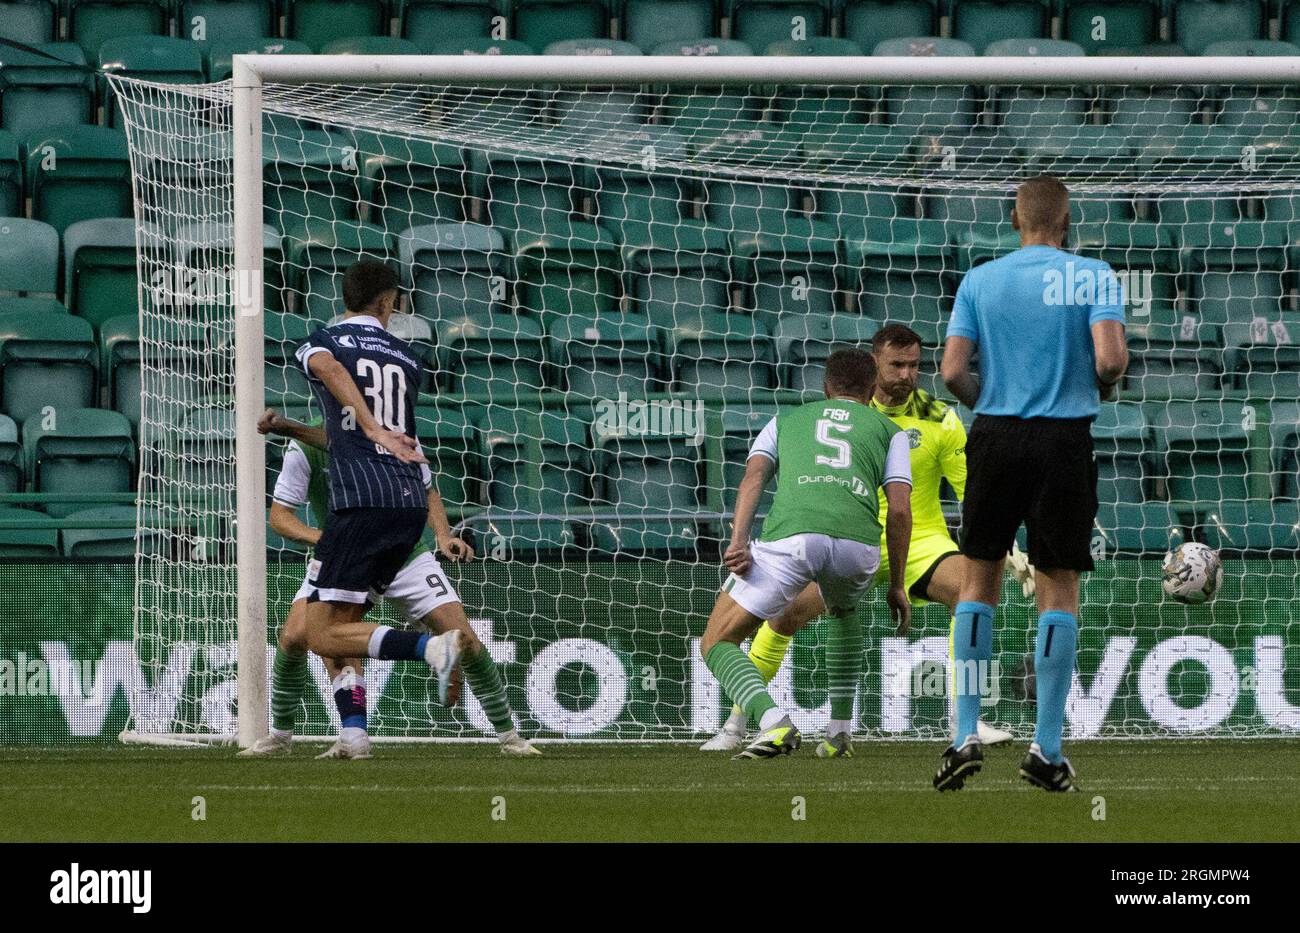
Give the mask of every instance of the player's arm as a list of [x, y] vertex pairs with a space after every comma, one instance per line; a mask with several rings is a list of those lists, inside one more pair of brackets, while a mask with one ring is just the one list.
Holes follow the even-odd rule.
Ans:
[[430, 486], [428, 490], [428, 525], [434, 533], [438, 550], [452, 562], [468, 561], [474, 558], [475, 552], [465, 541], [453, 534], [440, 494], [436, 488]]
[[427, 463], [426, 459], [416, 439], [382, 427], [372, 414], [360, 390], [345, 367], [331, 354], [322, 348], [321, 352], [313, 352], [307, 359], [306, 365], [312, 375], [323, 383], [327, 389], [345, 410], [352, 413], [357, 425], [368, 439], [392, 453], [400, 461], [406, 463]]
[[911, 495], [912, 487], [910, 445], [907, 433], [899, 430], [892, 438], [887, 456], [882, 484], [886, 497], [887, 514], [886, 523], [886, 546], [888, 551], [890, 579], [887, 599], [899, 636], [906, 634], [910, 627], [910, 602], [906, 591], [905, 572], [912, 531]]
[[775, 461], [764, 455], [752, 455], [748, 459], [744, 476], [739, 485], [736, 498], [732, 539], [723, 556], [724, 565], [733, 572], [742, 576], [747, 572], [752, 563], [749, 551], [749, 546], [752, 524], [761, 495], [774, 473]]
[[290, 444], [286, 451], [283, 463], [275, 484], [269, 522], [271, 529], [284, 538], [313, 546], [317, 544], [321, 536], [321, 531], [303, 522], [296, 513], [297, 508], [306, 503], [311, 476], [311, 465], [303, 451], [297, 444]]
[[946, 387], [960, 402], [974, 410], [980, 394], [980, 382], [978, 376], [971, 369], [971, 360], [974, 354], [975, 342], [968, 337], [949, 334], [946, 340], [941, 367], [941, 375]]
[[1121, 320], [1103, 319], [1092, 324], [1090, 329], [1094, 348], [1096, 373], [1099, 392], [1103, 401], [1108, 400], [1114, 396], [1116, 388], [1125, 373], [1128, 363], [1128, 352], [1125, 339], [1124, 324]]
[[270, 434], [295, 440], [320, 450], [327, 450], [327, 436], [323, 427], [306, 425], [293, 419], [288, 418], [271, 408], [267, 408], [259, 419], [257, 427], [260, 434]]

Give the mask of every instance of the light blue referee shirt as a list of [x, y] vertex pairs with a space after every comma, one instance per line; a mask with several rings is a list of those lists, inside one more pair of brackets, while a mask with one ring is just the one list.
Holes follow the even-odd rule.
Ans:
[[946, 336], [972, 339], [979, 351], [980, 393], [975, 410], [977, 414], [1026, 418], [1094, 419], [1100, 410], [1090, 325], [1105, 320], [1124, 321], [1124, 299], [1121, 283], [1107, 263], [1036, 244], [976, 267], [966, 274], [958, 291]]

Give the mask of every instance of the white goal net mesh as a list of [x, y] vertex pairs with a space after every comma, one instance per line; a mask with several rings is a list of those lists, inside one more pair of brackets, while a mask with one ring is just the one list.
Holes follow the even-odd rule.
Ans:
[[[1084, 583], [1078, 674], [1067, 710], [1067, 734], [1085, 736], [1258, 735], [1300, 731], [1300, 640], [1296, 564], [1300, 538], [1300, 316], [1296, 312], [1300, 94], [1272, 87], [805, 86], [476, 87], [397, 84], [264, 87], [265, 402], [303, 421], [315, 416], [293, 349], [339, 312], [342, 270], [363, 255], [390, 261], [404, 282], [402, 330], [427, 363], [417, 422], [443, 500], [481, 559], [448, 570], [483, 638], [502, 665], [514, 714], [526, 734], [617, 739], [690, 739], [716, 730], [728, 707], [694, 647], [723, 577], [719, 557], [749, 442], [774, 412], [819, 396], [822, 364], [835, 344], [865, 344], [884, 322], [906, 323], [924, 340], [920, 388], [946, 400], [937, 365], [954, 292], [965, 270], [1019, 246], [1007, 216], [1014, 186], [1038, 172], [1059, 174], [1073, 192], [1072, 249], [1110, 262], [1125, 285], [1132, 363], [1117, 403], [1106, 405], [1095, 430], [1102, 502], [1093, 546], [1099, 569]], [[114, 78], [130, 143], [140, 247], [140, 555], [135, 639], [145, 676], [132, 697], [132, 728], [142, 733], [227, 734], [234, 730], [235, 558], [234, 353], [232, 251], [231, 86], [168, 86]], [[866, 668], [859, 691], [857, 731], [884, 737], [946, 737], [947, 610], [919, 611], [910, 637], [894, 637], [879, 596], [864, 604]], [[474, 737], [488, 728], [472, 696], [449, 712], [433, 703], [424, 666], [371, 665], [371, 731], [389, 737]], [[1007, 585], [994, 649], [1001, 673], [984, 718], [1026, 736], [1033, 727], [1033, 606]], [[1189, 609], [1161, 597], [1159, 560], [1172, 541], [1200, 539], [1223, 551], [1228, 575], [1214, 603]], [[772, 689], [814, 731], [829, 715], [821, 623], [801, 633]], [[270, 643], [304, 574], [304, 551], [269, 534], [268, 611]], [[298, 731], [322, 735], [334, 728], [328, 693], [309, 687]], [[956, 535], [960, 503], [946, 482], [938, 493]], [[268, 492], [284, 447], [268, 441]], [[1087, 301], [1084, 279], [1061, 287]]]

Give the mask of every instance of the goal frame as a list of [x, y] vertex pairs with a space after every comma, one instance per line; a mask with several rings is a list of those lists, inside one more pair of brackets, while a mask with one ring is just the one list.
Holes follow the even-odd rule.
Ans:
[[237, 744], [246, 748], [267, 733], [267, 642], [265, 488], [265, 443], [256, 426], [264, 404], [263, 341], [263, 236], [262, 91], [264, 84], [359, 84], [406, 83], [499, 85], [522, 83], [618, 85], [685, 84], [704, 86], [764, 84], [829, 86], [886, 84], [949, 85], [1162, 86], [1183, 84], [1300, 85], [1300, 57], [873, 57], [625, 57], [531, 56], [235, 55], [231, 66], [234, 270], [241, 287], [235, 287], [235, 452], [239, 476], [236, 498], [237, 595]]

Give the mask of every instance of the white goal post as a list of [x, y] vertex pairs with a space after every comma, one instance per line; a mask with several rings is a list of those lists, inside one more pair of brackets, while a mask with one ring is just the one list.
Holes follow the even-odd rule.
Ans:
[[[150, 92], [165, 102], [167, 93], [229, 105], [233, 244], [234, 360], [233, 384], [234, 460], [239, 465], [234, 504], [236, 562], [238, 745], [247, 747], [267, 732], [268, 697], [266, 477], [265, 442], [255, 426], [265, 403], [264, 358], [264, 126], [269, 112], [324, 120], [331, 104], [375, 86], [482, 88], [487, 101], [493, 88], [663, 86], [706, 88], [730, 86], [882, 88], [892, 86], [1023, 86], [1067, 88], [1232, 86], [1282, 89], [1290, 97], [1300, 85], [1300, 59], [1285, 57], [846, 57], [764, 57], [510, 56], [238, 55], [229, 85], [186, 88], [112, 78], [117, 94], [136, 103], [125, 103], [129, 134], [146, 104], [140, 103]], [[1195, 193], [1219, 187], [1240, 191], [1292, 191], [1300, 169], [1294, 156], [1284, 156], [1284, 170], [1262, 185], [1223, 175], [1176, 182], [1170, 190]], [[1142, 194], [1152, 185], [1150, 177], [1111, 175], [1110, 190]], [[1003, 195], [1014, 186], [1015, 172], [989, 173], [979, 184]], [[722, 176], [745, 176], [747, 163], [740, 157], [715, 166]], [[837, 161], [829, 177], [852, 181], [853, 166]], [[296, 105], [285, 106], [294, 87], [308, 89]], [[278, 103], [268, 109], [264, 94], [274, 85]], [[139, 175], [142, 163], [135, 163], [137, 199], [144, 196]], [[331, 89], [322, 101], [309, 96], [326, 85]], [[412, 133], [412, 122], [402, 124], [403, 133]]]

